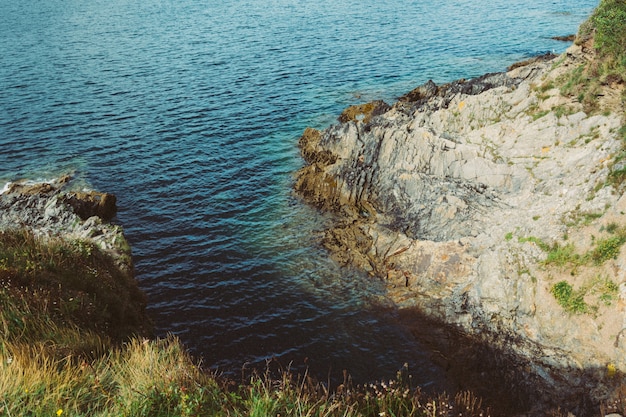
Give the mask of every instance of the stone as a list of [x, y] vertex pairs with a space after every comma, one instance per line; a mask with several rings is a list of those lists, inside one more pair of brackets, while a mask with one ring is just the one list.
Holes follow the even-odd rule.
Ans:
[[[606, 364], [626, 373], [626, 343], [615, 344], [615, 337], [624, 327], [626, 310], [615, 303], [604, 307], [597, 298], [596, 316], [567, 314], [549, 290], [554, 283], [565, 279], [580, 287], [587, 285], [598, 276], [607, 276], [619, 285], [625, 281], [618, 259], [588, 270], [546, 269], [546, 247], [574, 242], [581, 251], [592, 249], [591, 235], [600, 236], [602, 224], [620, 220], [618, 214], [626, 204], [618, 191], [597, 184], [606, 184], [610, 159], [623, 147], [615, 132], [621, 127], [620, 112], [591, 116], [552, 88], [539, 100], [535, 86], [550, 82], [587, 58], [576, 44], [562, 56], [558, 67], [548, 56], [519, 65], [509, 71], [437, 86], [431, 81], [410, 92], [372, 118], [342, 117], [342, 121], [321, 131], [306, 130], [299, 143], [307, 164], [297, 175], [295, 190], [314, 206], [337, 213], [338, 221], [325, 233], [324, 244], [337, 260], [363, 269], [386, 281], [388, 294], [400, 308], [417, 308], [424, 314], [513, 357], [520, 370], [517, 376], [536, 386], [542, 401], [579, 401], [581, 392], [593, 403], [609, 397], [615, 388], [615, 379], [606, 378]], [[597, 224], [570, 226], [583, 213], [607, 213]], [[564, 105], [571, 106], [571, 115], [557, 118], [552, 109]], [[348, 113], [360, 114], [361, 107]]]
[[66, 203], [70, 205], [81, 219], [85, 220], [93, 216], [97, 216], [107, 221], [112, 219], [117, 211], [116, 198], [113, 194], [90, 191], [82, 192], [68, 192], [64, 198]]

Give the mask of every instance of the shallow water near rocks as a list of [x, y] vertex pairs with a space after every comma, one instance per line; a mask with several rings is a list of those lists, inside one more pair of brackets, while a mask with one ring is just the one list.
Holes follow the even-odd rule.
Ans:
[[549, 38], [574, 33], [598, 2], [537, 1], [431, 2], [404, 0], [396, 2], [262, 1], [71, 1], [0, 0], [0, 34], [4, 47], [0, 59], [0, 180], [49, 178], [73, 171], [77, 182], [118, 195], [119, 212], [116, 221], [123, 225], [133, 248], [138, 280], [148, 295], [150, 310], [159, 334], [174, 333], [209, 367], [236, 376], [243, 367], [263, 366], [270, 357], [298, 370], [307, 366], [318, 379], [339, 378], [345, 368], [358, 383], [391, 377], [407, 362], [418, 384], [458, 389], [412, 333], [398, 323], [397, 314], [385, 297], [383, 285], [359, 272], [338, 268], [316, 244], [326, 219], [291, 194], [292, 175], [301, 165], [296, 140], [306, 126], [321, 128], [332, 122], [345, 106], [374, 99], [392, 100], [429, 79], [444, 82], [502, 70], [516, 61], [547, 52], [562, 52], [568, 45]]

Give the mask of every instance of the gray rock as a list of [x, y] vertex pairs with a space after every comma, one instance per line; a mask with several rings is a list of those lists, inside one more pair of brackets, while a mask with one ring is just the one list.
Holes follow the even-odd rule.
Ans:
[[88, 240], [92, 241], [119, 261], [120, 266], [131, 269], [129, 248], [127, 244], [121, 227], [108, 223], [116, 211], [115, 196], [110, 194], [91, 191], [78, 191], [66, 189], [72, 178], [65, 176], [50, 182], [34, 183], [23, 181], [12, 183], [4, 193], [0, 194], [0, 230], [20, 228], [31, 230], [36, 236], [51, 237], [58, 237]]
[[[550, 293], [550, 286], [563, 278], [583, 287], [600, 274], [620, 283], [626, 280], [618, 266], [621, 258], [596, 269], [572, 275], [569, 270], [548, 270], [541, 264], [546, 257], [545, 246], [555, 244], [566, 245], [563, 236], [576, 235], [570, 241], [591, 251], [590, 235], [599, 232], [569, 225], [580, 213], [618, 212], [620, 194], [608, 188], [598, 190], [597, 184], [606, 184], [609, 160], [622, 146], [614, 131], [622, 124], [617, 115], [589, 117], [555, 88], [548, 99], [538, 97], [533, 86], [556, 79], [580, 57], [580, 47], [571, 46], [561, 66], [553, 67], [550, 61], [539, 60], [502, 74], [489, 74], [474, 80], [462, 80], [439, 87], [429, 82], [406, 95], [384, 113], [372, 117], [367, 122], [357, 119], [334, 125], [321, 132], [308, 130], [300, 144], [308, 165], [298, 173], [295, 189], [316, 206], [340, 214], [336, 227], [330, 230], [325, 245], [340, 262], [356, 265], [386, 280], [389, 295], [400, 308], [417, 308], [431, 318], [439, 320], [516, 358], [522, 374], [545, 387], [545, 402], [555, 398], [565, 401], [574, 393], [586, 393], [594, 402], [609, 396], [616, 382], [607, 377], [607, 366], [626, 372], [626, 344], [613, 342], [626, 322], [625, 309], [615, 304], [605, 309], [598, 307], [596, 316], [567, 314]], [[558, 118], [550, 111], [559, 106], [572, 106], [572, 115]]]

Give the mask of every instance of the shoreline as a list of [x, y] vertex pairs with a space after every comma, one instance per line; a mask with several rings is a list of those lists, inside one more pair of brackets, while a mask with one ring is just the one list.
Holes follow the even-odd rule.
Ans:
[[[604, 181], [612, 173], [611, 156], [620, 152], [620, 113], [586, 114], [581, 104], [561, 95], [555, 83], [569, 71], [590, 59], [587, 46], [574, 45], [557, 59], [529, 61], [513, 66], [507, 74], [489, 74], [469, 81], [461, 80], [439, 86], [430, 81], [408, 93], [391, 106], [379, 101], [347, 108], [337, 123], [321, 131], [306, 129], [299, 142], [306, 165], [297, 175], [295, 189], [310, 205], [338, 214], [339, 221], [326, 231], [321, 243], [338, 262], [364, 270], [385, 281], [389, 294], [401, 310], [415, 309], [430, 318], [492, 347], [519, 364], [514, 378], [528, 378], [527, 386], [540, 385], [546, 404], [566, 404], [573, 408], [612, 397], [626, 366], [624, 347], [618, 343], [626, 297], [626, 282], [618, 272], [626, 262], [626, 256], [616, 253], [616, 259], [602, 259], [602, 264], [579, 267], [573, 279], [562, 267], [546, 267], [546, 253], [560, 245], [568, 248], [567, 236], [579, 245], [578, 251], [594, 252], [592, 234], [610, 240], [604, 230], [619, 221], [626, 204]], [[593, 287], [592, 275], [607, 276], [603, 283], [612, 289], [599, 297], [612, 300], [605, 304], [587, 293], [587, 314], [569, 314], [554, 296], [555, 284]], [[594, 214], [591, 224], [575, 224], [577, 217]]]

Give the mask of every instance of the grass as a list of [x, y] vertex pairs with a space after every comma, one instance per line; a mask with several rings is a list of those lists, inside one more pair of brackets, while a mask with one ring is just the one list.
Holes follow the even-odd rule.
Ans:
[[[562, 94], [574, 97], [582, 104], [585, 112], [592, 114], [598, 113], [609, 114], [615, 111], [622, 116], [622, 126], [618, 134], [622, 139], [622, 151], [617, 154], [613, 161], [607, 183], [621, 190], [626, 179], [626, 168], [620, 163], [626, 156], [626, 89], [624, 85], [626, 81], [626, 3], [622, 0], [602, 0], [592, 15], [580, 28], [576, 42], [581, 45], [592, 41], [594, 56], [591, 60], [579, 66], [559, 80], [560, 88]], [[620, 102], [616, 108], [604, 108], [599, 97], [603, 95], [603, 89], [614, 89], [618, 85], [622, 92]]]
[[18, 304], [13, 305], [16, 317], [32, 317], [33, 321], [13, 320], [7, 322], [9, 335], [24, 334], [22, 337], [43, 338], [49, 337], [44, 330], [34, 328], [36, 322], [59, 322], [104, 334], [116, 340], [122, 340], [134, 333], [148, 334], [150, 326], [144, 312], [146, 301], [142, 292], [138, 289], [130, 268], [122, 268], [107, 254], [89, 242], [80, 240], [40, 240], [27, 231], [13, 230], [0, 233], [0, 303], [7, 309], [6, 304], [21, 300]]
[[527, 110], [526, 109], [526, 114], [531, 117], [533, 121], [535, 121], [549, 114], [551, 110], [540, 110], [538, 105], [534, 103], [534, 105], [529, 106]]
[[[591, 41], [593, 48], [594, 58], [579, 66], [559, 80], [560, 88], [562, 94], [574, 97], [582, 104], [585, 112], [591, 114], [599, 113], [604, 114], [609, 114], [615, 111], [622, 116], [622, 126], [618, 134], [622, 139], [622, 151], [617, 154], [611, 166], [611, 171], [607, 179], [607, 183], [621, 190], [626, 179], [626, 168], [619, 162], [626, 157], [626, 112], [624, 106], [626, 102], [626, 89], [624, 85], [626, 81], [626, 3], [622, 0], [602, 0], [592, 15], [580, 28], [576, 42], [581, 45]], [[616, 108], [603, 108], [600, 98], [603, 94], [603, 89], [615, 89], [618, 85], [622, 92], [620, 102]]]
[[552, 109], [557, 119], [558, 119], [565, 115], [570, 115], [575, 113], [575, 109], [573, 107], [565, 105], [558, 105]]
[[578, 314], [587, 312], [590, 308], [584, 299], [584, 292], [578, 291], [574, 291], [571, 285], [565, 281], [560, 281], [552, 286], [551, 291], [558, 303], [568, 312]]
[[626, 159], [626, 124], [620, 128], [618, 132], [618, 136], [621, 140], [623, 145], [621, 150], [614, 158], [611, 166], [611, 170], [607, 180], [607, 182], [617, 188], [621, 188], [622, 185], [626, 179], [626, 165], [624, 162]]
[[564, 224], [569, 227], [583, 226], [587, 226], [593, 222], [593, 221], [602, 217], [604, 213], [596, 212], [590, 212], [580, 211], [577, 207], [577, 209], [573, 211], [563, 218]]
[[548, 251], [550, 250], [550, 246], [542, 240], [539, 238], [532, 236], [528, 236], [530, 237], [518, 237], [518, 242], [521, 243], [525, 243], [530, 242], [535, 244], [541, 249], [544, 251]]
[[[573, 243], [560, 244], [556, 242], [551, 245], [534, 236], [517, 238], [519, 243], [533, 243], [546, 253], [546, 258], [541, 262], [545, 266], [551, 266], [562, 267], [569, 266], [573, 267], [572, 275], [576, 275], [577, 268], [584, 266], [601, 266], [608, 260], [617, 258], [626, 240], [626, 228], [612, 222], [601, 229], [609, 235], [599, 239], [593, 239], [593, 246], [586, 253], [579, 253]], [[574, 314], [592, 313], [598, 310], [598, 304], [589, 304], [584, 298], [590, 294], [596, 296], [598, 302], [608, 306], [618, 299], [618, 285], [608, 278], [598, 277], [591, 282], [576, 291], [571, 284], [563, 280], [552, 285], [550, 291], [563, 309], [569, 313]], [[512, 234], [507, 234], [504, 239], [511, 240]]]
[[560, 267], [570, 264], [576, 266], [578, 266], [584, 263], [584, 257], [582, 257], [578, 254], [576, 252], [574, 244], [569, 243], [563, 246], [556, 244], [549, 248], [546, 258], [544, 262], [545, 265], [554, 265]]
[[619, 255], [621, 248], [626, 241], [626, 235], [623, 231], [615, 235], [597, 241], [595, 246], [587, 255], [595, 265], [600, 265], [610, 259], [614, 259]]
[[0, 232], [0, 417], [70, 416], [74, 417], [143, 416], [149, 417], [242, 416], [431, 416], [435, 415], [488, 416], [489, 411], [482, 408], [480, 400], [469, 392], [463, 392], [454, 397], [443, 395], [424, 395], [402, 371], [396, 380], [364, 386], [354, 386], [347, 375], [343, 384], [332, 391], [306, 374], [298, 376], [286, 370], [276, 373], [252, 374], [237, 382], [204, 370], [197, 364], [175, 337], [154, 340], [142, 337], [149, 325], [143, 311], [143, 298], [131, 295], [138, 290], [129, 269], [119, 267], [109, 256], [87, 241], [42, 240], [25, 231]]
[[[537, 245], [540, 249], [546, 253], [546, 258], [542, 263], [545, 265], [550, 265], [561, 267], [570, 265], [575, 268], [585, 265], [594, 265], [599, 266], [611, 259], [615, 259], [620, 254], [621, 248], [626, 242], [626, 227], [621, 227], [616, 223], [613, 222], [603, 228], [609, 235], [599, 239], [593, 239], [593, 247], [584, 253], [578, 253], [573, 243], [559, 244], [557, 241], [550, 245], [541, 239], [533, 236], [525, 237], [518, 237], [518, 243], [525, 243], [530, 242]], [[577, 225], [581, 223], [588, 225], [592, 220], [597, 218], [596, 214], [582, 213], [572, 225]], [[505, 240], [509, 240], [514, 236], [510, 233], [505, 236]]]
[[[269, 373], [253, 375], [239, 383], [204, 372], [194, 364], [177, 339], [172, 337], [158, 341], [141, 341], [136, 339], [95, 362], [75, 364], [72, 360], [52, 361], [36, 349], [11, 351], [12, 356], [0, 355], [0, 416], [54, 416], [58, 413], [70, 416], [144, 416], [148, 417], [235, 416], [378, 416], [382, 415], [413, 416], [447, 415], [464, 416], [488, 415], [478, 398], [464, 391], [453, 398], [443, 395], [430, 397], [422, 394], [420, 390], [409, 386], [407, 381], [402, 379], [360, 387], [352, 386], [348, 379], [336, 392], [330, 393], [325, 386], [314, 381], [306, 375], [297, 377], [287, 371], [277, 378], [272, 378]], [[446, 414], [435, 414], [436, 410], [445, 410]]]
[[[590, 61], [581, 65], [561, 80], [561, 90], [563, 94], [576, 97], [587, 113], [594, 113], [600, 111], [598, 99], [602, 86], [608, 86], [612, 84], [620, 84], [626, 82], [626, 3], [622, 0], [602, 0], [590, 18], [581, 26], [577, 39], [577, 43], [581, 44], [592, 40], [595, 57]], [[626, 100], [626, 91], [622, 96], [622, 101]]]
[[603, 277], [598, 277], [584, 286], [576, 290], [566, 281], [560, 281], [554, 284], [551, 288], [551, 292], [561, 307], [570, 314], [581, 314], [595, 311], [599, 307], [589, 304], [584, 298], [590, 295], [595, 295], [600, 302], [605, 305], [610, 305], [618, 299], [618, 285], [610, 279]]

